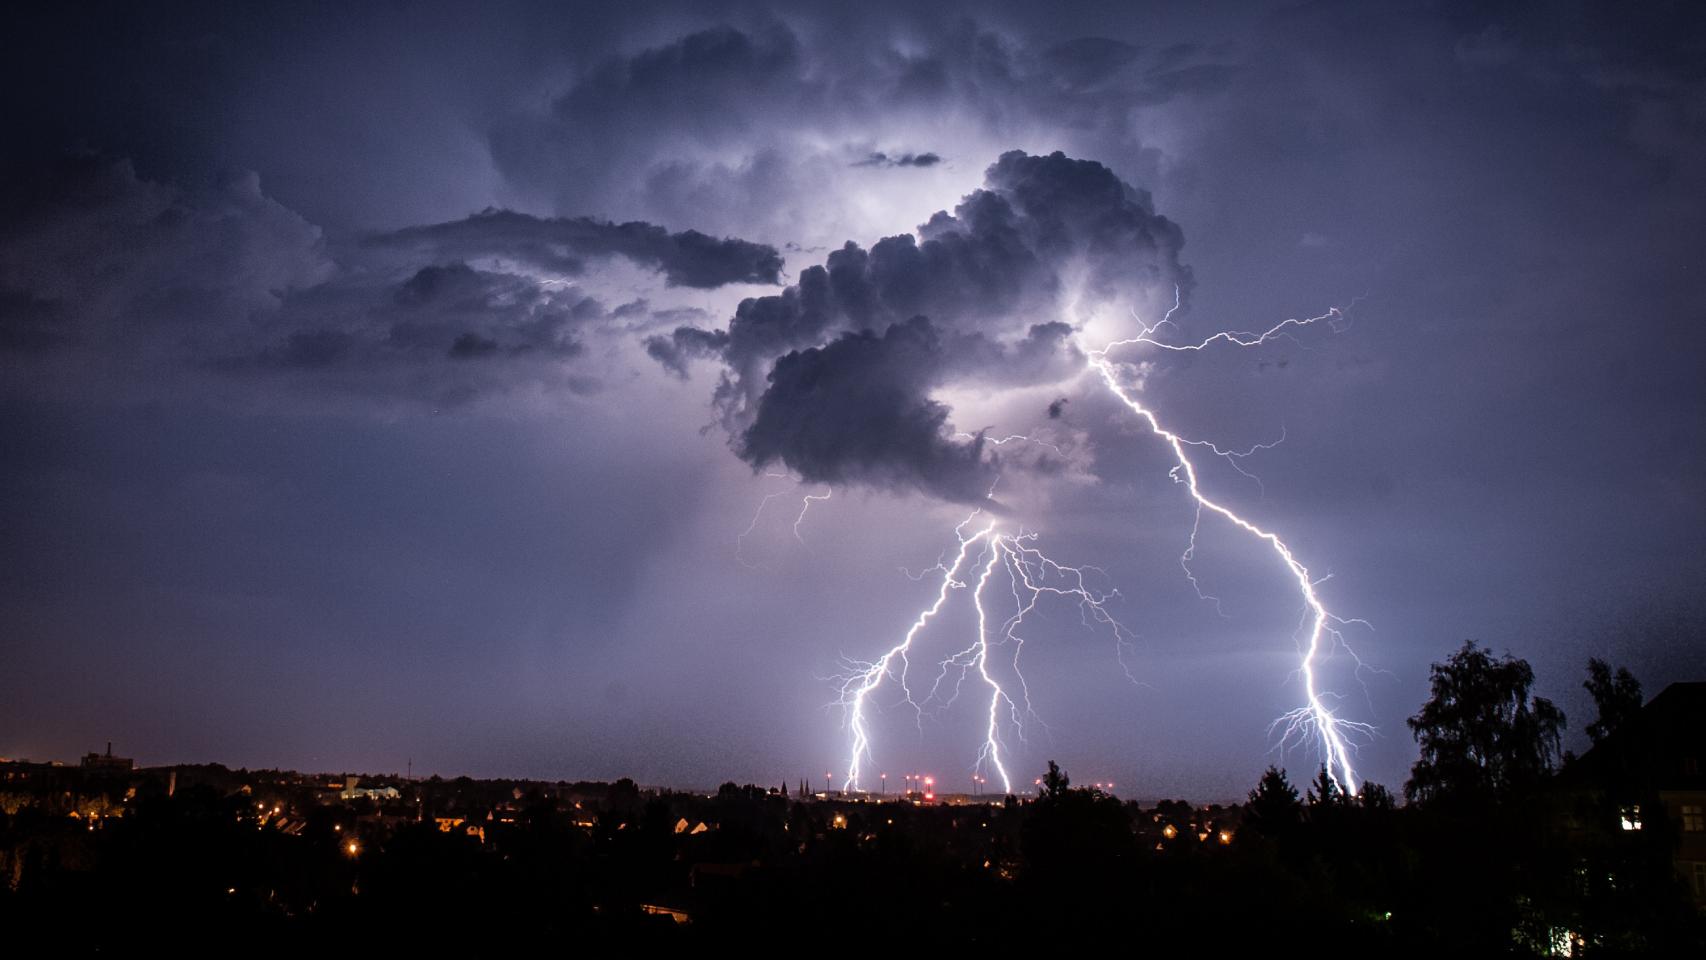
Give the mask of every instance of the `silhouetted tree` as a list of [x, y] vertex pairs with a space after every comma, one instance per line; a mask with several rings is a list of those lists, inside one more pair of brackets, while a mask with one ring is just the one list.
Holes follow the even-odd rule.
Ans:
[[1301, 820], [1302, 807], [1295, 787], [1290, 783], [1283, 770], [1270, 765], [1249, 795], [1245, 818], [1246, 826], [1265, 836], [1277, 836], [1296, 826]]
[[1060, 769], [1055, 761], [1050, 760], [1039, 790], [1039, 797], [1045, 799], [1058, 799], [1064, 795], [1069, 787], [1070, 781], [1069, 777]]
[[1391, 792], [1381, 784], [1370, 781], [1365, 781], [1360, 788], [1358, 795], [1358, 804], [1366, 810], [1377, 811], [1391, 811], [1394, 807], [1394, 801]]
[[1586, 732], [1596, 746], [1639, 714], [1643, 702], [1639, 681], [1625, 668], [1618, 667], [1614, 673], [1608, 662], [1593, 657], [1588, 664], [1589, 678], [1582, 684], [1593, 698], [1598, 714], [1597, 720], [1587, 726]]
[[640, 791], [634, 781], [624, 776], [610, 786], [607, 796], [607, 803], [611, 809], [625, 812], [629, 812], [638, 808], [640, 799]]
[[1308, 805], [1312, 808], [1329, 808], [1347, 805], [1350, 799], [1332, 777], [1326, 765], [1322, 763], [1317, 776], [1311, 784], [1307, 796]]
[[1034, 891], [1049, 901], [1052, 909], [1083, 916], [1107, 909], [1117, 897], [1118, 882], [1135, 861], [1136, 845], [1130, 818], [1119, 801], [1095, 788], [1072, 789], [1067, 775], [1051, 760], [1036, 801], [1021, 827], [1021, 848], [1026, 864], [1025, 874]]
[[1470, 640], [1444, 662], [1431, 666], [1431, 697], [1407, 723], [1419, 745], [1421, 755], [1404, 790], [1409, 799], [1423, 802], [1452, 799], [1470, 803], [1485, 802], [1533, 787], [1551, 772], [1560, 754], [1560, 736], [1565, 723], [1564, 713], [1547, 699], [1529, 696], [1534, 674], [1526, 661], [1507, 656], [1499, 660]]

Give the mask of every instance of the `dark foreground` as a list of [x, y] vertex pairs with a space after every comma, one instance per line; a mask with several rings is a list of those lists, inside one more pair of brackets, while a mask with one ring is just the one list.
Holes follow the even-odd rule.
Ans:
[[0, 762], [0, 920], [11, 944], [52, 943], [56, 953], [127, 952], [152, 944], [198, 953], [463, 947], [480, 953], [515, 944], [567, 951], [610, 943], [666, 947], [711, 944], [794, 954], [1040, 947], [1056, 950], [1137, 949], [1206, 956], [1355, 950], [1370, 956], [1706, 956], [1706, 683], [1674, 684], [1645, 704], [1634, 678], [1594, 660], [1586, 685], [1599, 709], [1583, 757], [1558, 753], [1564, 714], [1530, 692], [1528, 664], [1468, 645], [1432, 671], [1433, 696], [1409, 722], [1420, 751], [1401, 803], [1374, 783], [1346, 796], [1323, 768], [1302, 792], [1271, 767], [1241, 805], [1220, 808], [1170, 801], [1149, 808], [1072, 784], [1051, 762], [1036, 796], [995, 801], [833, 797], [727, 783], [714, 795], [643, 791], [626, 779], [615, 784], [316, 776], [204, 766], [133, 770], [123, 758], [91, 754], [81, 767]]
[[625, 781], [613, 785], [454, 780], [362, 781], [363, 789], [398, 787], [399, 797], [343, 797], [324, 779], [203, 767], [118, 775], [11, 764], [7, 772], [33, 773], [35, 793], [12, 786], [0, 824], [0, 915], [8, 929], [42, 932], [78, 949], [126, 950], [151, 941], [271, 951], [329, 945], [556, 943], [564, 947], [611, 940], [662, 945], [723, 941], [761, 949], [870, 950], [1014, 945], [1189, 947], [1201, 951], [1350, 948], [1408, 955], [1463, 948], [1531, 956], [1595, 943], [1599, 955], [1688, 952], [1699, 945], [1699, 920], [1671, 869], [1664, 823], [1649, 821], [1638, 833], [1585, 830], [1557, 797], [1466, 809], [1396, 805], [1378, 788], [1345, 798], [1321, 780], [1300, 799], [1274, 770], [1242, 808], [1197, 808], [1178, 802], [1147, 808], [1054, 779], [1034, 799], [955, 805], [800, 798], [730, 783], [715, 796], [644, 793]]

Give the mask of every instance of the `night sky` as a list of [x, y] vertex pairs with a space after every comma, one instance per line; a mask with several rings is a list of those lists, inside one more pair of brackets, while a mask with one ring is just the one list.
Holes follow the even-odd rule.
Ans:
[[[1428, 666], [1470, 639], [1526, 659], [1582, 744], [1589, 656], [1629, 666], [1650, 696], [1671, 681], [1706, 679], [1706, 24], [1697, 4], [892, 4], [65, 4], [10, 15], [0, 73], [0, 756], [67, 760], [107, 742], [141, 761], [581, 779], [687, 786], [845, 775], [849, 748], [834, 677], [891, 646], [936, 593], [930, 569], [974, 508], [1087, 574], [1132, 636], [1128, 649], [1069, 602], [1042, 603], [1023, 631], [1033, 722], [1006, 747], [1025, 784], [1053, 758], [1079, 781], [1113, 780], [1127, 796], [1241, 797], [1268, 762], [1313, 769], [1312, 744], [1283, 751], [1270, 721], [1299, 705], [1297, 590], [1271, 552], [1208, 516], [1191, 563], [1207, 601], [1180, 569], [1195, 515], [1165, 447], [1087, 371], [1084, 354], [1180, 306], [1156, 337], [1181, 343], [1339, 312], [1264, 346], [1174, 353], [1140, 345], [1117, 354], [1127, 383], [1173, 430], [1238, 451], [1284, 439], [1232, 465], [1199, 451], [1204, 491], [1286, 538], [1337, 615], [1364, 619], [1321, 672], [1336, 713], [1376, 729], [1357, 754], [1362, 775], [1400, 787], [1416, 750], [1404, 722], [1427, 696]], [[933, 772], [948, 788], [969, 788], [984, 715], [974, 676], [960, 702], [915, 716], [887, 687], [874, 718], [874, 773]], [[976, 625], [962, 594], [922, 635], [935, 655], [963, 648]]]

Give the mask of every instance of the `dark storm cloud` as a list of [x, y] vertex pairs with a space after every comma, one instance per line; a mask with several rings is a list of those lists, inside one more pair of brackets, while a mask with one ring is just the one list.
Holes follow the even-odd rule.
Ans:
[[684, 380], [688, 375], [688, 360], [695, 358], [718, 357], [727, 347], [729, 338], [725, 332], [718, 330], [706, 330], [689, 326], [676, 327], [670, 336], [660, 335], [649, 337], [644, 341], [646, 352], [672, 373]]
[[498, 125], [491, 138], [492, 158], [517, 182], [540, 185], [559, 200], [558, 209], [602, 211], [632, 186], [633, 175], [658, 176], [675, 184], [690, 179], [692, 172], [671, 166], [668, 150], [635, 148], [650, 138], [704, 143], [738, 141], [748, 132], [766, 132], [775, 122], [781, 99], [823, 93], [815, 84], [807, 86], [803, 73], [810, 67], [793, 32], [777, 22], [749, 32], [721, 25], [627, 56], [605, 58], [553, 99], [543, 115], [520, 114]]
[[440, 405], [454, 405], [528, 384], [586, 391], [596, 380], [565, 363], [585, 353], [584, 334], [609, 315], [600, 302], [572, 287], [543, 285], [520, 275], [480, 270], [460, 262], [424, 267], [399, 282], [374, 282], [360, 275], [343, 277], [286, 296], [278, 312], [268, 317], [264, 328], [273, 332], [271, 341], [252, 354], [215, 358], [206, 364], [227, 374], [310, 373], [315, 387], [333, 386], [350, 393], [414, 397]]
[[981, 381], [1012, 387], [1057, 380], [1078, 370], [1081, 359], [1068, 341], [1073, 330], [1063, 323], [1038, 324], [1008, 347], [975, 333], [942, 332], [924, 315], [891, 325], [880, 335], [868, 330], [844, 334], [825, 346], [792, 352], [775, 361], [754, 422], [739, 436], [736, 453], [756, 467], [779, 461], [807, 482], [917, 491], [952, 501], [971, 502], [987, 498], [998, 466], [986, 457], [981, 433], [962, 443], [951, 436], [948, 406], [930, 397], [931, 391], [950, 382]]
[[1058, 153], [1042, 158], [1011, 151], [987, 172], [985, 193], [996, 193], [1009, 201], [1028, 245], [1044, 260], [1061, 267], [1076, 261], [1088, 269], [1088, 292], [1107, 297], [1130, 296], [1131, 291], [1188, 291], [1191, 281], [1189, 269], [1181, 265], [1177, 256], [1184, 242], [1182, 230], [1170, 220], [1155, 213], [1150, 195], [1125, 183], [1100, 162], [1071, 160]]
[[927, 397], [954, 359], [929, 320], [922, 317], [891, 326], [880, 336], [868, 332], [850, 333], [823, 347], [791, 353], [776, 361], [769, 378], [770, 384], [753, 424], [742, 434], [736, 452], [756, 466], [779, 460], [809, 482], [917, 489], [955, 501], [974, 501], [987, 494], [994, 475], [992, 465], [984, 461], [982, 437], [963, 444], [948, 439], [948, 407]]
[[1054, 44], [1041, 52], [1040, 59], [1050, 70], [1051, 75], [1064, 87], [1081, 91], [1094, 89], [1118, 78], [1137, 62], [1142, 51], [1136, 46], [1119, 40], [1102, 37], [1083, 37]]
[[585, 272], [587, 258], [621, 257], [660, 271], [670, 285], [707, 289], [735, 283], [774, 284], [780, 282], [782, 258], [774, 248], [737, 239], [717, 239], [694, 230], [672, 233], [657, 225], [640, 222], [613, 223], [587, 218], [542, 218], [507, 210], [490, 209], [461, 220], [406, 228], [369, 239], [371, 246], [405, 250], [417, 258], [431, 260], [497, 258], [556, 274], [575, 275]]
[[[597, 378], [564, 365], [586, 352], [586, 334], [611, 318], [597, 298], [562, 280], [542, 280], [528, 273], [583, 275], [590, 264], [617, 257], [659, 272], [667, 285], [707, 289], [729, 283], [775, 283], [782, 260], [772, 247], [636, 222], [615, 224], [583, 218], [540, 218], [494, 209], [464, 219], [375, 234], [353, 245], [328, 244], [319, 229], [262, 192], [258, 177], [247, 173], [192, 190], [145, 180], [126, 161], [74, 154], [43, 170], [34, 195], [14, 197], [13, 215], [0, 233], [0, 348], [16, 359], [80, 350], [88, 357], [162, 373], [187, 366], [238, 377], [313, 374], [303, 385], [312, 391], [330, 387], [358, 395], [415, 397], [442, 406], [531, 384], [585, 391]], [[630, 308], [615, 325], [637, 323]]]
[[[714, 26], [596, 62], [569, 81], [542, 111], [517, 111], [492, 125], [491, 156], [509, 182], [561, 210], [596, 210], [669, 221], [685, 210], [742, 233], [769, 239], [799, 239], [798, 231], [851, 198], [822, 195], [825, 168], [938, 170], [948, 166], [940, 150], [891, 149], [926, 137], [971, 136], [962, 146], [991, 153], [1015, 145], [1014, 134], [1045, 128], [1050, 145], [1062, 142], [1059, 133], [1110, 135], [1123, 144], [1122, 152], [1148, 166], [1154, 154], [1130, 136], [1132, 110], [1224, 85], [1229, 72], [1195, 45], [1175, 45], [1153, 51], [1119, 40], [1091, 36], [1045, 44], [970, 20], [926, 21], [901, 31], [824, 24], [806, 16], [789, 23], [767, 20], [748, 27]], [[893, 131], [872, 143], [874, 131]]]
[[285, 290], [317, 283], [332, 272], [319, 229], [264, 194], [254, 174], [231, 177], [192, 191], [140, 179], [129, 163], [82, 155], [64, 157], [0, 229], [0, 290], [27, 309], [0, 317], [8, 338], [112, 350], [127, 344], [147, 346], [170, 335], [210, 344], [258, 312], [277, 307]]
[[716, 392], [716, 404], [741, 456], [756, 468], [778, 461], [812, 481], [913, 487], [952, 500], [971, 500], [986, 494], [990, 472], [979, 441], [957, 442], [948, 435], [949, 410], [929, 392], [960, 381], [1018, 386], [1064, 379], [1082, 369], [1068, 325], [1052, 319], [1069, 284], [1097, 297], [1147, 304], [1160, 292], [1189, 291], [1190, 273], [1178, 260], [1184, 237], [1178, 226], [1155, 212], [1148, 195], [1124, 183], [1100, 163], [1011, 151], [987, 170], [985, 187], [965, 197], [952, 214], [937, 212], [914, 234], [883, 238], [867, 251], [850, 241], [778, 295], [744, 300], [723, 334], [685, 327], [647, 342], [649, 353], [674, 372], [683, 372], [688, 358], [718, 353], [729, 368]]
[[609, 58], [554, 102], [552, 112], [569, 123], [607, 117], [613, 106], [646, 109], [646, 123], [677, 121], [672, 127], [719, 129], [724, 119], [705, 109], [706, 105], [764, 94], [775, 81], [798, 78], [807, 65], [794, 33], [778, 22], [748, 32], [724, 25], [703, 30], [626, 58]]
[[934, 166], [943, 160], [938, 154], [931, 152], [917, 153], [904, 153], [892, 155], [880, 151], [871, 153], [865, 158], [857, 162], [855, 166], [888, 167], [917, 167], [921, 168]]

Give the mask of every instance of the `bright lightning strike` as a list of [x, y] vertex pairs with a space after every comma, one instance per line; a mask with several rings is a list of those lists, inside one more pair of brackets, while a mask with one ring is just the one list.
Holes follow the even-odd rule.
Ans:
[[[1113, 631], [1121, 665], [1133, 637], [1104, 606], [1118, 592], [1100, 593], [1088, 586], [1083, 568], [1061, 565], [1034, 547], [1035, 532], [1002, 533], [994, 520], [969, 535], [965, 531], [983, 512], [978, 509], [955, 529], [958, 545], [955, 555], [913, 579], [940, 573], [935, 601], [921, 612], [896, 644], [873, 662], [849, 661], [838, 698], [851, 737], [849, 771], [843, 789], [859, 791], [863, 771], [872, 758], [871, 716], [879, 689], [890, 681], [922, 725], [925, 706], [935, 702], [945, 709], [956, 701], [969, 674], [974, 673], [989, 692], [984, 738], [973, 767], [974, 779], [992, 770], [1008, 793], [1012, 784], [1004, 759], [1006, 730], [1023, 739], [1025, 721], [1036, 717], [1019, 663], [1023, 647], [1022, 624], [1045, 595], [1076, 601], [1086, 626], [1107, 626]], [[1195, 511], [1190, 540], [1179, 560], [1190, 583], [1207, 600], [1191, 567], [1205, 510], [1268, 546], [1294, 581], [1306, 612], [1299, 630], [1300, 674], [1305, 688], [1305, 704], [1274, 721], [1283, 746], [1310, 738], [1317, 739], [1330, 775], [1348, 793], [1358, 790], [1351, 752], [1353, 738], [1373, 733], [1371, 726], [1336, 716], [1319, 688], [1316, 672], [1331, 643], [1349, 651], [1339, 628], [1355, 622], [1329, 612], [1315, 589], [1318, 585], [1282, 538], [1205, 494], [1187, 448], [1203, 449], [1255, 480], [1237, 461], [1282, 442], [1285, 437], [1240, 451], [1181, 436], [1165, 427], [1123, 382], [1110, 352], [1139, 344], [1174, 352], [1202, 351], [1220, 343], [1251, 348], [1317, 323], [1335, 324], [1343, 317], [1336, 308], [1318, 317], [1286, 320], [1261, 333], [1223, 332], [1196, 343], [1171, 344], [1151, 336], [1180, 308], [1176, 291], [1175, 303], [1162, 320], [1133, 336], [1085, 353], [1088, 369], [1171, 450], [1175, 464], [1169, 473], [1190, 492]], [[970, 645], [941, 660], [929, 693], [920, 700], [909, 683], [909, 671], [920, 635], [958, 590], [967, 590], [976, 614], [976, 636]], [[1014, 610], [993, 630], [986, 592], [998, 569], [1006, 572]], [[990, 669], [997, 647], [1011, 649], [1005, 659], [1016, 682], [1014, 697]], [[1021, 440], [1053, 446], [1020, 434], [987, 441], [996, 445]]]
[[975, 534], [966, 537], [965, 529], [982, 511], [975, 511], [955, 529], [959, 542], [957, 554], [951, 563], [939, 562], [936, 568], [941, 574], [940, 586], [934, 603], [919, 614], [901, 640], [875, 661], [851, 664], [852, 670], [842, 683], [840, 701], [846, 711], [848, 728], [852, 737], [850, 767], [843, 789], [858, 790], [864, 763], [871, 759], [871, 742], [866, 711], [868, 699], [888, 679], [897, 682], [907, 704], [911, 705], [922, 721], [922, 709], [914, 698], [907, 681], [909, 658], [913, 643], [930, 620], [938, 615], [947, 603], [951, 591], [967, 586], [959, 577], [973, 547], [991, 537], [996, 525], [991, 523]]
[[1249, 520], [1201, 492], [1196, 466], [1185, 451], [1188, 446], [1205, 446], [1213, 453], [1231, 461], [1239, 454], [1198, 441], [1190, 441], [1163, 427], [1155, 413], [1143, 404], [1121, 382], [1115, 363], [1107, 358], [1112, 350], [1139, 343], [1171, 351], [1201, 351], [1221, 342], [1240, 347], [1255, 347], [1299, 328], [1323, 322], [1331, 324], [1342, 317], [1336, 307], [1321, 316], [1283, 321], [1261, 334], [1219, 333], [1195, 344], [1167, 344], [1150, 337], [1159, 326], [1167, 324], [1178, 307], [1177, 291], [1174, 305], [1160, 323], [1145, 328], [1136, 337], [1112, 342], [1100, 350], [1086, 352], [1088, 365], [1119, 400], [1149, 426], [1152, 433], [1167, 443], [1176, 463], [1170, 474], [1187, 488], [1197, 512], [1189, 545], [1180, 559], [1194, 586], [1197, 582], [1189, 567], [1204, 509], [1268, 545], [1295, 582], [1305, 608], [1306, 637], [1300, 642], [1301, 660], [1298, 671], [1304, 682], [1306, 703], [1276, 720], [1273, 728], [1282, 728], [1281, 745], [1313, 736], [1318, 739], [1329, 773], [1344, 791], [1356, 793], [1357, 779], [1350, 755], [1350, 741], [1355, 735], [1373, 733], [1370, 726], [1336, 716], [1318, 688], [1316, 670], [1329, 642], [1345, 647], [1339, 628], [1352, 622], [1330, 613], [1316, 591], [1317, 582], [1279, 536]]
[[[941, 578], [935, 601], [916, 618], [898, 643], [873, 662], [851, 661], [841, 683], [839, 705], [844, 709], [851, 737], [850, 762], [844, 790], [859, 791], [862, 771], [872, 758], [870, 716], [876, 694], [886, 681], [894, 684], [902, 702], [913, 708], [921, 726], [925, 709], [934, 703], [944, 710], [956, 702], [968, 677], [974, 675], [988, 691], [984, 738], [972, 766], [974, 778], [992, 774], [1000, 779], [1004, 792], [1012, 792], [1011, 776], [1006, 764], [1006, 734], [1011, 733], [1023, 740], [1026, 721], [1037, 719], [1019, 663], [1025, 642], [1021, 626], [1045, 596], [1074, 601], [1086, 626], [1102, 625], [1112, 629], [1121, 656], [1134, 638], [1105, 608], [1119, 593], [1096, 591], [1087, 580], [1088, 567], [1072, 567], [1054, 561], [1034, 545], [1037, 534], [1021, 529], [1007, 534], [995, 520], [968, 536], [966, 531], [983, 513], [978, 509], [955, 529], [959, 544], [952, 560], [943, 559], [933, 569]], [[944, 610], [955, 590], [967, 590], [976, 616], [976, 631], [971, 644], [939, 661], [935, 679], [925, 696], [916, 695], [910, 680], [911, 659], [923, 629]], [[990, 585], [1000, 571], [1007, 577], [1012, 611], [995, 625]], [[1015, 679], [1010, 692], [993, 668], [997, 657]]]
[[831, 490], [827, 488], [820, 494], [807, 494], [802, 497], [802, 507], [792, 526], [793, 535], [797, 541], [804, 543], [800, 529], [813, 502], [828, 501], [831, 497]]

